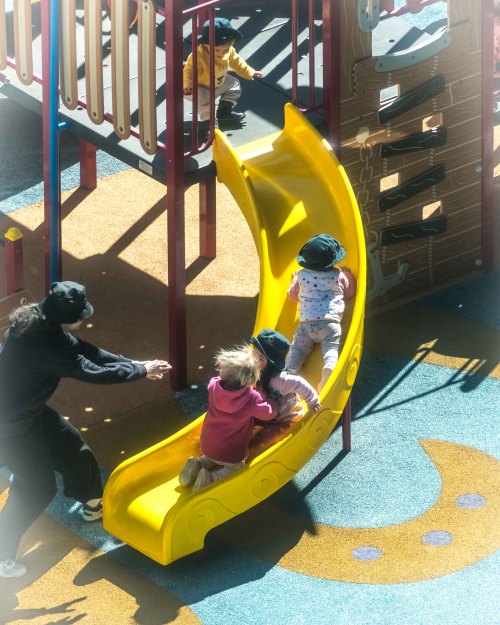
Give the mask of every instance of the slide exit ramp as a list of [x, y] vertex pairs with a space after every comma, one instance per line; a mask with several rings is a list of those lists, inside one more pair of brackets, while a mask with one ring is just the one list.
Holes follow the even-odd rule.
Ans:
[[[366, 263], [363, 230], [359, 210], [349, 182], [331, 147], [296, 108], [289, 104], [285, 105], [285, 126], [282, 132], [234, 150], [224, 135], [217, 130], [213, 148], [218, 179], [229, 188], [249, 224], [260, 259], [260, 295], [254, 333], [265, 327], [275, 328], [291, 339], [296, 323], [296, 306], [285, 298], [293, 270], [297, 269], [296, 256], [305, 241], [315, 234], [326, 232], [338, 238], [348, 252], [344, 264], [350, 267], [357, 280], [357, 294], [346, 318], [343, 347], [336, 367], [321, 394], [322, 410], [316, 414], [309, 413], [280, 440], [248, 462], [242, 470], [196, 494], [178, 485], [178, 475], [188, 456], [199, 454], [199, 437], [204, 415], [174, 435], [125, 461], [117, 467], [108, 480], [104, 495], [104, 526], [107, 531], [149, 557], [164, 565], [202, 548], [208, 531], [263, 501], [294, 477], [323, 444], [337, 423], [348, 400], [359, 368], [362, 349], [366, 286]], [[320, 380], [322, 365], [321, 355], [317, 349], [310, 357], [304, 370], [305, 377], [314, 385]]]

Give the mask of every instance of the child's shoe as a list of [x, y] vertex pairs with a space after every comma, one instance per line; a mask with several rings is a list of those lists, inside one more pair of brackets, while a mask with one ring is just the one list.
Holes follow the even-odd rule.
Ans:
[[27, 573], [27, 569], [24, 565], [11, 559], [8, 559], [0, 561], [0, 578], [18, 578], [23, 576]]
[[206, 468], [201, 468], [195, 481], [192, 488], [192, 492], [196, 492], [205, 488], [214, 482], [212, 474]]
[[94, 506], [93, 506], [88, 503], [83, 504], [82, 516], [83, 520], [88, 522], [92, 522], [103, 518], [103, 509], [102, 500]]
[[190, 457], [185, 464], [181, 471], [179, 475], [179, 484], [184, 487], [192, 485], [195, 481], [202, 467], [200, 461], [196, 458]]
[[239, 112], [233, 110], [233, 104], [225, 101], [221, 101], [217, 109], [216, 117], [219, 122], [238, 122], [242, 121], [245, 117], [245, 113]]

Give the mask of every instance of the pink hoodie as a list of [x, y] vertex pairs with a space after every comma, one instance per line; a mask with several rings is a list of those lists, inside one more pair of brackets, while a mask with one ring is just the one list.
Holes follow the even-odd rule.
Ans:
[[248, 454], [248, 446], [254, 427], [254, 420], [267, 421], [272, 420], [277, 414], [278, 404], [273, 400], [266, 401], [258, 391], [249, 386], [234, 390], [225, 389], [221, 385], [221, 378], [217, 376], [211, 379], [208, 388], [208, 409], [202, 428], [200, 439], [200, 447], [203, 454], [215, 461], [237, 463], [245, 460]]

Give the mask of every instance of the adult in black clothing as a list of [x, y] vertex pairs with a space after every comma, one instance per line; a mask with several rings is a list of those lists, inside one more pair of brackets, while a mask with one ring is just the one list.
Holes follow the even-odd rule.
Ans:
[[13, 475], [6, 504], [0, 514], [0, 577], [20, 577], [26, 573], [26, 567], [16, 560], [19, 543], [24, 532], [43, 511], [56, 494], [55, 471], [62, 475], [65, 495], [83, 503], [83, 519], [89, 521], [102, 518], [102, 484], [95, 456], [74, 427], [54, 410], [47, 406], [47, 402], [56, 389], [61, 378], [66, 377], [97, 384], [112, 384], [129, 382], [143, 378], [160, 380], [172, 367], [164, 360], [137, 361], [105, 351], [75, 337], [70, 332], [78, 329], [82, 323], [92, 315], [93, 309], [87, 298], [84, 286], [70, 281], [53, 283], [46, 298], [39, 303], [18, 308], [10, 316], [10, 326], [0, 347], [0, 459]]

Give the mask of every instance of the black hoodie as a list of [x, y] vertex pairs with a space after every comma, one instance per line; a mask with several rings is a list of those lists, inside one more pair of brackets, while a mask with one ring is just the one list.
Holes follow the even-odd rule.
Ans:
[[0, 437], [20, 435], [40, 416], [47, 401], [55, 391], [61, 378], [65, 377], [96, 384], [113, 384], [127, 382], [146, 377], [147, 373], [145, 366], [122, 356], [107, 352], [84, 341], [77, 339], [59, 326], [52, 326], [43, 324], [33, 331], [18, 335], [8, 330], [0, 347]]

